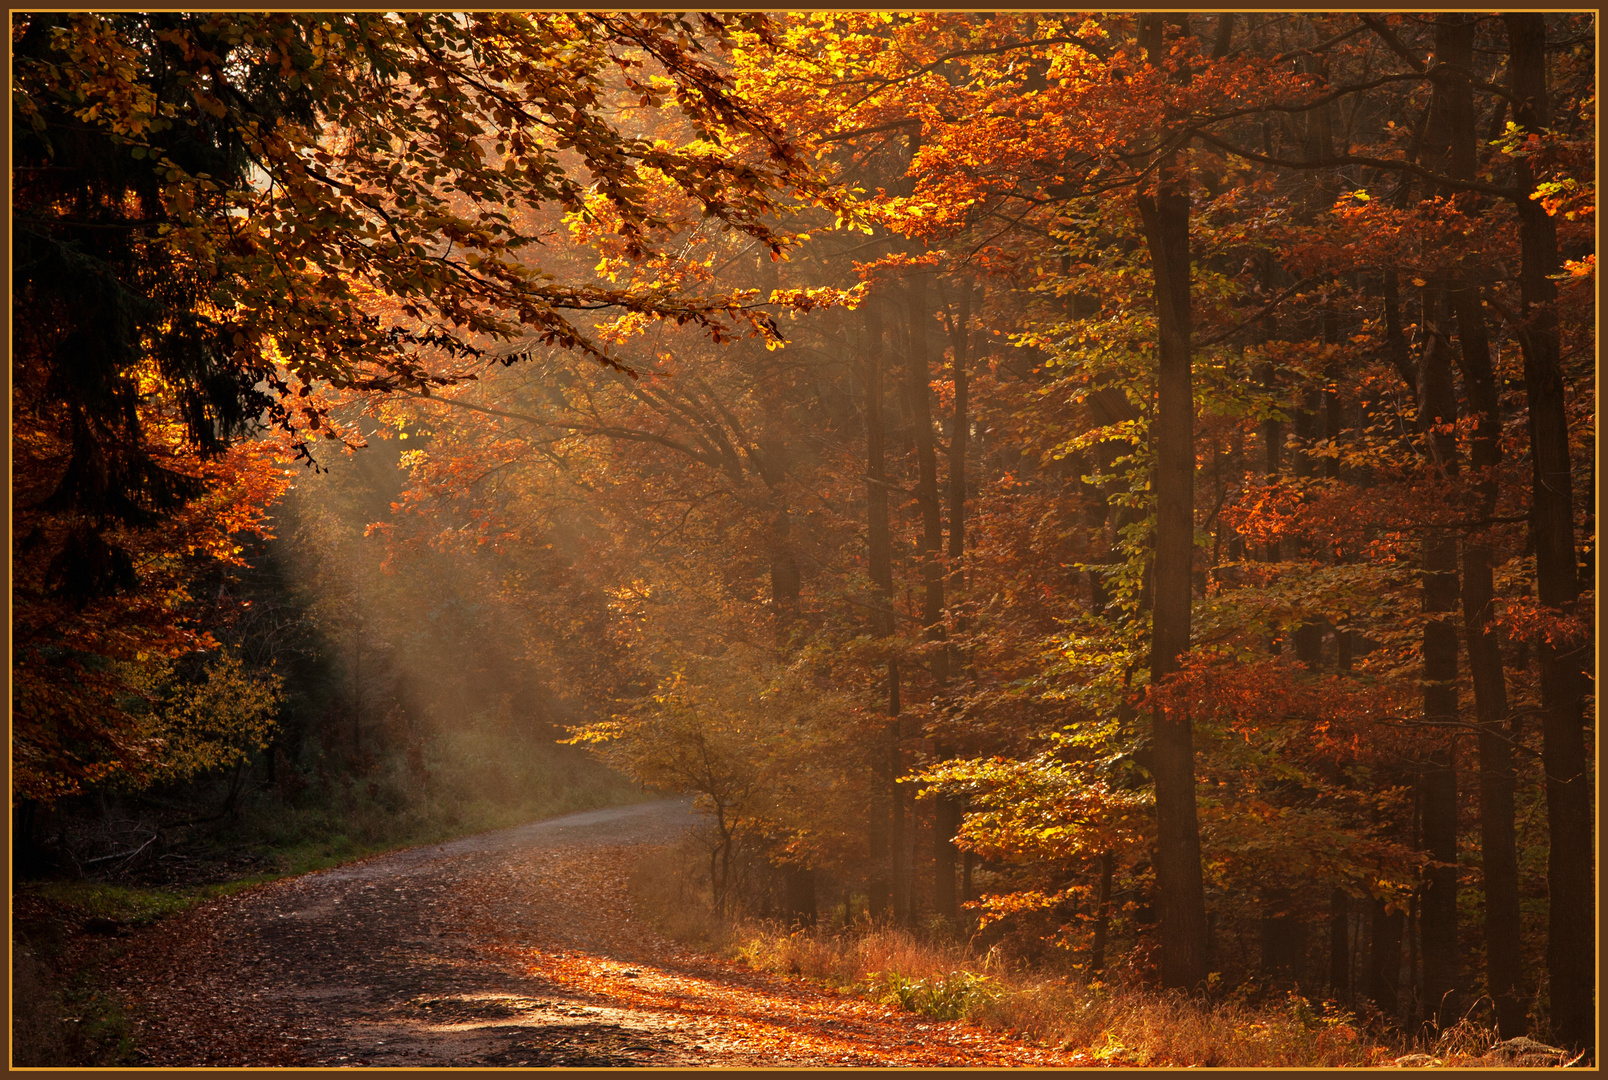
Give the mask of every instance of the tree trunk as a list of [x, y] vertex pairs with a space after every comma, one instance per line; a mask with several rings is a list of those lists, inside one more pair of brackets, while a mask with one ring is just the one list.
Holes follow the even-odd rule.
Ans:
[[785, 915], [790, 926], [813, 927], [817, 922], [816, 873], [813, 868], [793, 866], [783, 867]]
[[1424, 815], [1423, 822], [1424, 844], [1430, 856], [1437, 864], [1426, 871], [1426, 882], [1420, 909], [1424, 990], [1424, 1018], [1441, 1030], [1454, 1024], [1462, 1015], [1458, 994], [1459, 973], [1456, 916], [1457, 869], [1455, 864], [1457, 813], [1456, 780], [1453, 748], [1448, 745], [1433, 754], [1423, 776]]
[[[1158, 171], [1154, 189], [1139, 192], [1138, 203], [1154, 274], [1158, 322], [1158, 392], [1155, 419], [1156, 532], [1151, 683], [1155, 687], [1180, 668], [1180, 657], [1189, 650], [1192, 606], [1193, 490], [1194, 473], [1189, 240], [1190, 209], [1186, 163], [1177, 152]], [[1187, 710], [1153, 709], [1152, 768], [1155, 780], [1157, 824], [1156, 870], [1162, 953], [1162, 985], [1193, 990], [1206, 983], [1206, 917], [1196, 801], [1192, 726]], [[1145, 15], [1141, 26], [1153, 64], [1159, 61], [1163, 16]]]
[[1110, 850], [1100, 854], [1100, 875], [1096, 919], [1094, 927], [1089, 968], [1091, 977], [1102, 973], [1105, 967], [1105, 957], [1109, 932], [1111, 895], [1114, 864], [1114, 855]]
[[[1478, 735], [1482, 883], [1484, 898], [1487, 987], [1497, 1009], [1499, 1034], [1504, 1038], [1520, 1037], [1527, 1028], [1522, 993], [1521, 932], [1515, 823], [1515, 780], [1508, 711], [1500, 642], [1490, 627], [1494, 597], [1493, 552], [1485, 530], [1478, 526], [1464, 539], [1462, 605]], [[1470, 461], [1478, 476], [1476, 518], [1492, 517], [1496, 513], [1501, 449], [1502, 417], [1485, 319], [1477, 287], [1454, 282], [1447, 296], [1456, 319], [1459, 348], [1457, 355], [1469, 408], [1476, 420]], [[1441, 86], [1447, 105], [1449, 175], [1473, 180], [1477, 165], [1477, 136], [1472, 87], [1466, 75], [1451, 70]], [[1449, 65], [1473, 69], [1474, 16], [1456, 13], [1437, 18], [1437, 52]]]
[[897, 781], [903, 770], [900, 730], [900, 674], [898, 660], [888, 662], [889, 704], [890, 721], [885, 728], [888, 749], [889, 795], [892, 810], [889, 837], [892, 916], [900, 925], [907, 925], [912, 921], [911, 883], [909, 869], [909, 845], [907, 841], [904, 793]]
[[[939, 795], [935, 800], [933, 844], [934, 870], [934, 908], [937, 914], [947, 919], [955, 919], [959, 912], [956, 895], [957, 849], [953, 841], [958, 832], [961, 818], [961, 807], [958, 797], [950, 795]], [[936, 751], [936, 756], [940, 761], [947, 757], [947, 748], [939, 746]]]
[[[969, 430], [968, 374], [967, 370], [971, 292], [964, 292], [950, 326], [954, 399], [948, 457], [949, 480], [948, 489], [948, 555], [950, 562], [949, 587], [950, 602], [954, 603], [964, 583], [963, 561], [965, 530], [966, 454]], [[934, 847], [935, 885], [934, 909], [945, 918], [956, 918], [959, 911], [955, 889], [957, 850], [953, 844], [962, 819], [961, 804], [957, 796], [940, 794], [936, 797]], [[959, 667], [959, 656], [952, 643], [948, 650], [949, 668], [953, 670]], [[948, 756], [948, 749], [940, 745], [936, 748], [938, 760]], [[957, 620], [957, 628], [964, 629], [964, 624]]]
[[[1512, 743], [1519, 731], [1509, 718], [1500, 641], [1491, 624], [1494, 596], [1493, 551], [1480, 529], [1464, 541], [1462, 605], [1478, 729], [1479, 808], [1488, 990], [1496, 1004], [1500, 1033], [1507, 1039], [1526, 1032], [1524, 1003], [1521, 994], [1520, 906], [1515, 819], [1515, 778]], [[1502, 421], [1488, 341], [1478, 295], [1471, 289], [1458, 289], [1452, 299], [1457, 314], [1464, 381], [1477, 422], [1472, 449], [1472, 464], [1479, 472], [1477, 518], [1495, 514]]]
[[1348, 1003], [1351, 996], [1350, 976], [1351, 966], [1349, 929], [1350, 917], [1349, 896], [1343, 888], [1332, 889], [1330, 900], [1329, 949], [1330, 968], [1329, 973], [1329, 990], [1334, 999], [1342, 1003]]
[[[1440, 745], [1431, 752], [1424, 774], [1424, 837], [1427, 851], [1435, 863], [1428, 870], [1421, 912], [1426, 1017], [1444, 1029], [1460, 1016], [1456, 991], [1460, 981], [1457, 936], [1457, 798], [1454, 736], [1431, 735]], [[1456, 625], [1452, 616], [1459, 599], [1456, 534], [1450, 529], [1432, 529], [1423, 546], [1423, 609], [1432, 616], [1423, 629], [1423, 715], [1427, 725], [1454, 723], [1458, 718]], [[1431, 467], [1447, 476], [1458, 472], [1454, 426], [1457, 418], [1450, 349], [1440, 321], [1440, 289], [1432, 285], [1424, 290], [1424, 347], [1421, 354], [1420, 425]]]
[[[1548, 969], [1553, 1028], [1558, 1038], [1574, 1047], [1594, 1049], [1596, 928], [1594, 923], [1593, 800], [1584, 737], [1586, 641], [1543, 642], [1538, 644], [1543, 723], [1543, 750], [1549, 829], [1548, 886], [1549, 898]], [[1519, 335], [1523, 355], [1533, 475], [1532, 534], [1536, 556], [1537, 592], [1542, 606], [1571, 615], [1580, 591], [1575, 549], [1568, 425], [1553, 275], [1561, 270], [1554, 222], [1539, 202], [1522, 195], [1517, 201], [1522, 257], [1520, 279], [1524, 324]], [[1515, 121], [1522, 130], [1540, 133], [1548, 124], [1544, 15], [1536, 13], [1504, 14], [1508, 31]], [[1528, 193], [1534, 183], [1526, 158], [1514, 161], [1520, 187]]]
[[801, 591], [801, 574], [789, 542], [790, 524], [789, 515], [785, 509], [778, 512], [772, 520], [772, 546], [770, 572], [772, 599], [775, 610], [775, 632], [778, 645], [784, 645], [788, 639], [792, 625], [797, 618]]
[[1402, 910], [1388, 908], [1385, 900], [1376, 897], [1373, 902], [1369, 964], [1369, 997], [1386, 1016], [1399, 1020], [1400, 1001], [1399, 987], [1402, 952], [1404, 920]]
[[[968, 290], [962, 294], [958, 310], [951, 325], [951, 343], [953, 358], [954, 403], [948, 459], [949, 528], [948, 543], [950, 604], [955, 603], [965, 583], [963, 558], [965, 551], [965, 505], [967, 485], [966, 458], [969, 439], [969, 375], [970, 345], [969, 322], [972, 305], [972, 293]], [[957, 620], [957, 629], [964, 629], [964, 624]], [[958, 662], [953, 649], [950, 656]]]
[[[944, 574], [939, 559], [943, 544], [942, 508], [937, 475], [936, 452], [931, 409], [929, 330], [933, 315], [924, 281], [918, 274], [906, 279], [909, 352], [905, 369], [905, 389], [912, 422], [918, 467], [917, 500], [922, 515], [921, 566], [924, 587], [923, 624], [926, 641], [933, 644], [943, 640]], [[929, 648], [929, 665], [936, 682], [942, 687], [948, 676], [947, 648]]]
[[[872, 627], [877, 637], [889, 638], [895, 629], [892, 604], [892, 553], [885, 454], [885, 426], [883, 416], [883, 332], [880, 301], [874, 298], [863, 307], [866, 344], [864, 363], [867, 491], [868, 571], [874, 589]], [[897, 855], [897, 828], [896, 749], [889, 749], [875, 771], [879, 795], [873, 799], [873, 818], [871, 831], [873, 875], [868, 883], [870, 911], [873, 919], [891, 915]], [[888, 660], [886, 678], [888, 714], [895, 717], [899, 714], [897, 661]], [[884, 728], [883, 737], [897, 747], [897, 721]]]
[[1290, 890], [1283, 888], [1271, 888], [1263, 891], [1261, 902], [1263, 912], [1260, 922], [1261, 966], [1264, 979], [1271, 985], [1283, 984], [1292, 989], [1300, 980], [1305, 941], [1304, 926], [1289, 910], [1292, 898]]

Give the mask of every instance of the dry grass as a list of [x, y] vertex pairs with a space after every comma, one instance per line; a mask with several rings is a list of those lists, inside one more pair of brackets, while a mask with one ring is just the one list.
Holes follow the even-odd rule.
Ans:
[[803, 975], [832, 985], [845, 986], [941, 1019], [964, 1019], [1041, 1044], [1087, 1051], [1095, 1061], [1146, 1066], [1189, 1065], [1232, 1067], [1352, 1067], [1390, 1064], [1406, 1048], [1374, 1038], [1349, 1014], [1320, 1008], [1293, 994], [1281, 1007], [1256, 1007], [1230, 999], [1211, 1003], [1136, 987], [1117, 988], [999, 970], [993, 955], [969, 956], [961, 943], [930, 939], [909, 930], [887, 926], [867, 927], [851, 933], [785, 932], [762, 923], [736, 927], [734, 953], [756, 968]]
[[1036, 1043], [1086, 1052], [1093, 1061], [1132, 1066], [1279, 1067], [1339, 1068], [1393, 1065], [1503, 1067], [1565, 1064], [1563, 1052], [1524, 1039], [1499, 1045], [1494, 1031], [1469, 1019], [1447, 1030], [1433, 1046], [1416, 1047], [1341, 1010], [1291, 994], [1281, 1001], [1253, 1003], [1230, 996], [1209, 1001], [1137, 986], [1111, 986], [1009, 969], [996, 950], [977, 955], [963, 942], [934, 930], [925, 933], [861, 920], [855, 927], [791, 931], [757, 919], [716, 920], [709, 912], [706, 893], [685, 852], [661, 852], [642, 861], [630, 881], [633, 904], [670, 936], [761, 969], [805, 977], [827, 985], [846, 988], [941, 1019], [962, 1019]]

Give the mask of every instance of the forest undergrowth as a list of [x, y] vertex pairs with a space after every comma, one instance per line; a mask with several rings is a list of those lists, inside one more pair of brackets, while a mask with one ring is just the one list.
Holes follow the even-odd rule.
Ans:
[[1077, 976], [1068, 957], [1026, 958], [995, 942], [983, 945], [974, 919], [950, 926], [936, 917], [915, 928], [871, 920], [863, 906], [845, 916], [845, 904], [822, 912], [815, 926], [802, 926], [739, 911], [725, 918], [715, 915], [701, 867], [702, 855], [689, 845], [644, 856], [631, 875], [629, 890], [634, 909], [666, 935], [688, 946], [768, 972], [793, 976], [945, 1021], [965, 1021], [1039, 1045], [1086, 1051], [1091, 1061], [1114, 1066], [1292, 1067], [1542, 1067], [1574, 1064], [1562, 1050], [1525, 1038], [1501, 1041], [1494, 1025], [1473, 1014], [1434, 1037], [1416, 1039], [1366, 1015], [1290, 990], [1273, 993], [1247, 987], [1211, 996], [1192, 997], [1117, 977], [1106, 983]]

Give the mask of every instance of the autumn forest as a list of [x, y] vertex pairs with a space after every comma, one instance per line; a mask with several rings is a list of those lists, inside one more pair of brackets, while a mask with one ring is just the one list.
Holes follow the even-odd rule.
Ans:
[[[1452, 1065], [1520, 1044], [1595, 1059], [1595, 16], [1580, 14], [569, 13], [12, 15], [12, 898], [37, 916], [296, 870], [589, 807], [691, 795], [699, 823], [674, 874], [723, 941], [817, 942], [818, 951], [889, 933], [978, 963], [940, 984], [873, 971], [886, 1001], [945, 1021], [999, 1014], [1011, 978], [1054, 977], [1071, 992], [1274, 1011], [1314, 1038], [1355, 1038]], [[65, 960], [17, 929], [37, 956], [39, 984], [75, 1009]], [[1233, 1063], [1141, 1054], [1105, 1035], [1083, 1048], [1110, 1063]], [[1379, 1063], [1320, 1055], [1268, 1064]]]

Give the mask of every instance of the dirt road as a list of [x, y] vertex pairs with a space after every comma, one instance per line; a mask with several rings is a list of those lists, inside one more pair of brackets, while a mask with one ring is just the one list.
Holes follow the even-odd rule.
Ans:
[[624, 885], [629, 869], [645, 848], [674, 842], [694, 821], [687, 802], [667, 801], [588, 812], [397, 853], [251, 890], [157, 925], [110, 973], [135, 1012], [143, 1064], [155, 1066], [653, 1066], [657, 1067], [1067, 1065], [1071, 1056], [1012, 1043], [965, 1024], [938, 1022], [685, 951], [632, 919]]

